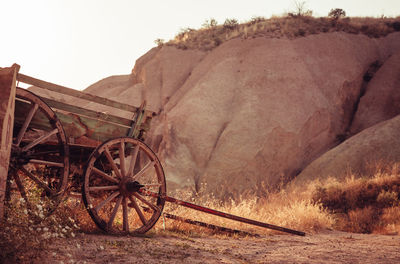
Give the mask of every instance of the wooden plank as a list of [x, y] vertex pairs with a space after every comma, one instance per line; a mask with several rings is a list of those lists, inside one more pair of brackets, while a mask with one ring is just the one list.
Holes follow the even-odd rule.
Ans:
[[19, 70], [20, 66], [16, 64], [9, 68], [0, 68], [0, 137], [1, 135], [0, 144], [0, 221], [4, 215], [4, 202], [5, 196], [6, 182], [8, 171], [11, 148], [12, 139], [14, 119], [14, 115], [16, 82], [16, 76]]
[[132, 120], [100, 112], [95, 111], [72, 105], [64, 103], [50, 99], [41, 97], [43, 98], [41, 99], [46, 102], [53, 110], [57, 109], [62, 110], [84, 116], [90, 117], [97, 120], [101, 120], [103, 121], [115, 123], [127, 126], [131, 126]]
[[[94, 102], [104, 105], [131, 112], [136, 112], [138, 108], [137, 107], [115, 101], [105, 98], [79, 91], [59, 85], [48, 82], [41, 80], [19, 73], [17, 76], [17, 80], [21, 82], [36, 86], [45, 89], [55, 92]], [[156, 114], [150, 111], [146, 111], [146, 115], [152, 116]]]
[[[68, 138], [74, 139], [73, 143], [79, 142], [79, 138], [85, 137], [93, 140], [102, 142], [111, 138], [125, 136], [129, 133], [130, 126], [119, 123], [114, 123], [99, 119], [66, 112], [57, 112], [57, 117], [61, 122]], [[25, 101], [19, 100], [15, 100], [15, 122], [16, 126], [22, 126], [26, 118], [26, 114], [31, 110], [31, 105]], [[47, 117], [39, 110], [32, 119], [30, 126], [37, 129], [48, 131], [52, 129]], [[140, 129], [146, 131], [148, 131], [150, 127], [150, 117], [146, 121], [141, 124]]]
[[[110, 138], [115, 137], [123, 136], [127, 134], [130, 127], [115, 123], [108, 122], [103, 120], [95, 119], [89, 117], [81, 116], [72, 113], [68, 113], [57, 112], [57, 117], [61, 122], [68, 138], [79, 138], [84, 136], [99, 141], [104, 141]], [[18, 127], [24, 122], [27, 112], [30, 108], [30, 104], [16, 99], [15, 119], [15, 123]], [[49, 131], [52, 129], [47, 117], [39, 111], [37, 112], [29, 125], [33, 128]]]

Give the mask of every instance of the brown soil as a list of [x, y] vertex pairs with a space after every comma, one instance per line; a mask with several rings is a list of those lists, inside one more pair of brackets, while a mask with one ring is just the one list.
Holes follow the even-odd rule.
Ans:
[[400, 235], [370, 235], [347, 233], [335, 231], [328, 231], [322, 233], [309, 235], [302, 237], [287, 235], [274, 235], [255, 238], [218, 237], [214, 236], [191, 237], [173, 233], [165, 233], [151, 234], [144, 237], [119, 237], [95, 234], [79, 234], [75, 238], [63, 239], [56, 239], [43, 253], [41, 263], [188, 263], [319, 263], [400, 263], [400, 252], [398, 248], [400, 244]]

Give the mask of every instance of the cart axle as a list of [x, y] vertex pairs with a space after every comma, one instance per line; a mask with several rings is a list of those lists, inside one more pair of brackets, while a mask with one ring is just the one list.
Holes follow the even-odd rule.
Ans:
[[[300, 236], [305, 236], [305, 232], [295, 230], [266, 223], [261, 222], [241, 217], [226, 213], [215, 210], [197, 205], [170, 197], [165, 195], [163, 197], [166, 201], [180, 205], [189, 208], [199, 211], [229, 219], [236, 221], [245, 223], [274, 230], [288, 233]], [[142, 194], [153, 197], [158, 198], [159, 194], [147, 190], [141, 189], [138, 191]]]

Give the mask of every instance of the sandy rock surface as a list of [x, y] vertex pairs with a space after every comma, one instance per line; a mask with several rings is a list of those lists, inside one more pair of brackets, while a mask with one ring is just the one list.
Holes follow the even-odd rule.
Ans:
[[[400, 114], [399, 99], [395, 92], [399, 84], [400, 33], [393, 33], [384, 38], [374, 39], [359, 35], [336, 32], [319, 34], [290, 40], [285, 38], [277, 39], [260, 38], [231, 40], [210, 51], [184, 50], [169, 46], [153, 48], [137, 61], [131, 75], [109, 77], [89, 87], [86, 92], [138, 106], [143, 100], [147, 101], [148, 108], [160, 114], [153, 122], [147, 143], [158, 153], [165, 169], [169, 191], [185, 187], [199, 191], [203, 190], [219, 197], [233, 196], [245, 192], [260, 194], [267, 189], [294, 178], [304, 170], [311, 162], [349, 137], [375, 124]], [[112, 110], [85, 103], [83, 107], [90, 107], [95, 110], [112, 114]], [[365, 158], [358, 154], [353, 161], [356, 167]], [[376, 146], [375, 151], [379, 152], [382, 148]], [[348, 159], [345, 165], [353, 166]]]
[[[381, 55], [377, 42], [361, 35], [353, 35], [341, 33], [315, 35], [293, 40], [259, 38], [247, 40], [236, 39], [226, 43], [206, 54], [196, 54], [196, 59], [189, 60], [193, 69], [184, 82], [170, 81], [170, 83], [181, 83], [163, 107], [159, 121], [155, 120], [152, 145], [159, 153], [163, 162], [169, 182], [169, 191], [176, 186], [188, 186], [199, 191], [202, 188], [219, 196], [232, 195], [249, 190], [260, 192], [267, 186], [272, 186], [295, 176], [314, 159], [339, 143], [350, 127], [355, 105], [359, 97], [365, 72]], [[140, 76], [146, 91], [155, 91], [150, 82], [153, 78], [146, 67], [157, 65], [171, 57], [164, 54], [174, 52], [171, 47], [166, 47], [145, 57], [146, 62], [139, 62], [134, 70], [136, 76]], [[168, 73], [168, 79], [175, 79], [173, 72], [179, 73], [183, 70], [176, 70]], [[164, 67], [159, 67], [155, 78], [163, 74]], [[183, 74], [178, 74], [177, 79], [181, 80]]]
[[400, 88], [400, 48], [399, 51], [391, 56], [378, 70], [368, 85], [365, 95], [361, 99], [351, 129], [351, 133], [355, 134], [382, 121], [387, 120], [394, 117], [400, 113], [400, 96], [398, 92]]
[[310, 181], [317, 179], [323, 180], [329, 177], [333, 177], [343, 180], [345, 176], [351, 173], [357, 176], [362, 175], [368, 170], [368, 166], [375, 167], [374, 165], [381, 161], [390, 162], [395, 162], [399, 160], [400, 156], [400, 116], [396, 116], [395, 118], [382, 122], [361, 132], [350, 138], [338, 146], [328, 151], [305, 168], [293, 181], [294, 185], [305, 184]]
[[229, 238], [207, 237], [188, 237], [180, 235], [168, 236], [155, 235], [151, 237], [119, 237], [82, 234], [72, 239], [56, 239], [43, 254], [43, 258], [39, 263], [366, 263], [400, 263], [400, 252], [398, 248], [400, 241], [400, 236], [376, 235], [367, 235], [344, 233], [335, 231], [301, 237], [286, 235], [275, 235], [258, 238]]

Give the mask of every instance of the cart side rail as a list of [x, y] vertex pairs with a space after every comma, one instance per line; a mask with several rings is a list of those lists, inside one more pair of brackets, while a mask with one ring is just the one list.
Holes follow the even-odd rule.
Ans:
[[[87, 93], [70, 88], [55, 84], [45, 81], [32, 77], [19, 73], [18, 72], [17, 79], [18, 81], [35, 86], [51, 91], [89, 101], [108, 106], [122, 110], [130, 112], [135, 113], [137, 112], [139, 108], [134, 106], [122, 103], [112, 100]], [[147, 110], [145, 115], [151, 117], [156, 113]]]
[[[137, 107], [90, 94], [41, 80], [22, 74], [17, 74], [18, 81], [57, 93], [85, 100], [89, 103], [94, 103], [105, 106], [104, 108], [115, 109], [111, 111], [112, 113], [93, 110], [48, 98], [48, 96], [40, 96], [42, 100], [52, 108], [57, 114], [63, 125], [70, 142], [74, 143], [76, 139], [84, 136], [99, 142], [106, 140], [112, 137], [128, 136], [137, 138], [139, 137], [144, 138], [144, 134], [150, 129], [150, 122], [155, 113], [144, 109], [144, 105]], [[28, 111], [29, 106], [18, 100], [19, 116], [23, 116], [24, 111]], [[38, 115], [35, 120], [32, 121], [37, 127], [46, 126], [45, 121]], [[131, 118], [126, 117], [131, 115]]]

